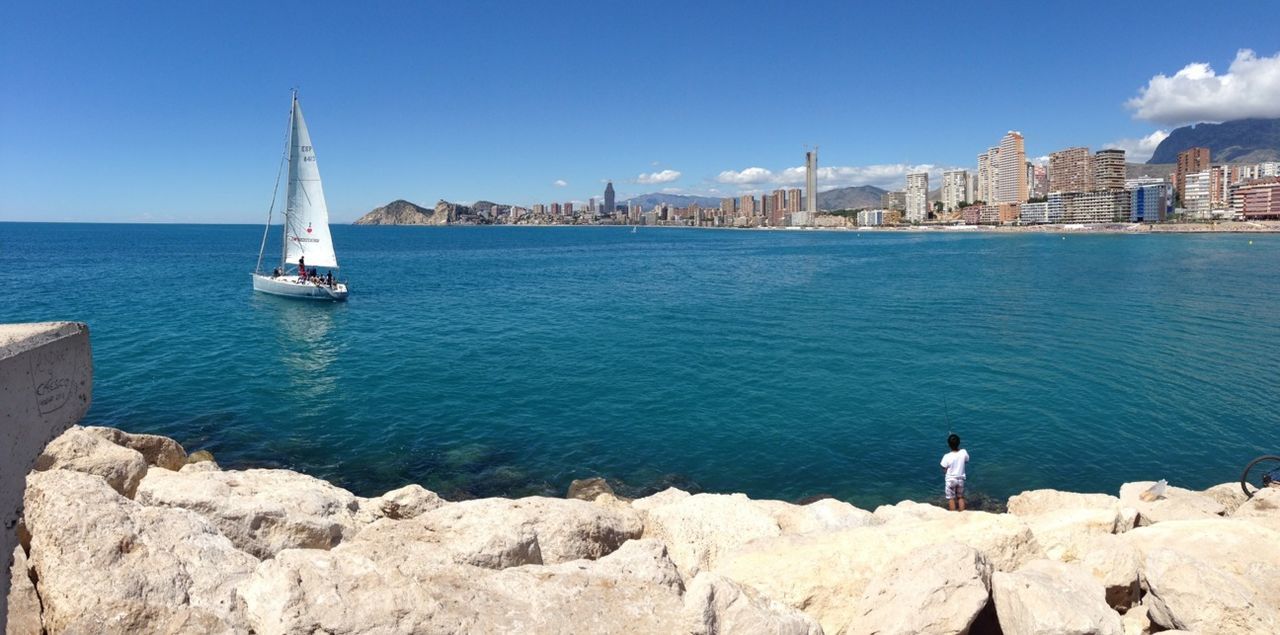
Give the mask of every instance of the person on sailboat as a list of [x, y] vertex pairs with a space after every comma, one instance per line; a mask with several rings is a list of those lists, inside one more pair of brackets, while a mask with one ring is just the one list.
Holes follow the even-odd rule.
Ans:
[[305, 281], [307, 277], [307, 271], [305, 265], [305, 256], [299, 256], [298, 264], [299, 280], [301, 281]]
[[331, 269], [326, 272], [326, 276], [325, 280], [328, 287], [333, 287], [334, 281]]

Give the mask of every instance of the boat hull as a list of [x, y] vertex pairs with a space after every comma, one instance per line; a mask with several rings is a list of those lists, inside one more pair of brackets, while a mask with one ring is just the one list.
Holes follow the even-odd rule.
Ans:
[[342, 283], [335, 283], [332, 288], [310, 282], [300, 282], [297, 276], [293, 275], [276, 277], [262, 275], [254, 273], [252, 277], [254, 291], [285, 297], [308, 300], [331, 301], [345, 301], [348, 295], [347, 286]]

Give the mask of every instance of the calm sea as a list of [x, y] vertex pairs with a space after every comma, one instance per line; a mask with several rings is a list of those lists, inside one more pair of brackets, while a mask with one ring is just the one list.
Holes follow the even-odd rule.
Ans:
[[249, 285], [262, 227], [176, 225], [0, 224], [0, 321], [75, 320], [89, 323], [95, 355], [95, 395], [86, 423], [173, 436], [190, 449], [210, 449], [224, 467], [279, 466], [304, 471], [369, 496], [412, 481], [451, 496], [562, 494], [571, 479], [603, 474], [635, 493], [667, 484], [785, 499], [828, 494], [862, 505], [940, 495], [940, 459], [949, 429], [960, 433], [971, 454], [970, 488], [997, 497], [1039, 487], [1115, 492], [1124, 481], [1158, 479], [1197, 488], [1234, 480], [1253, 455], [1280, 452], [1280, 235], [946, 235], [595, 228], [511, 228], [334, 227], [335, 242], [353, 294], [347, 304], [315, 304], [254, 294]]

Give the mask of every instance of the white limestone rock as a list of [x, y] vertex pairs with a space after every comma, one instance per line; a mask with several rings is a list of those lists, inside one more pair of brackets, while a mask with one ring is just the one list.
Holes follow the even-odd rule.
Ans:
[[25, 521], [31, 533], [30, 565], [37, 575], [44, 625], [51, 633], [224, 632], [244, 629], [243, 615], [235, 601], [235, 587], [254, 570], [258, 560], [236, 549], [209, 521], [187, 510], [146, 507], [119, 495], [100, 478], [68, 470], [54, 470], [29, 474], [25, 502]]
[[1232, 514], [1247, 498], [1238, 481], [1236, 482], [1223, 483], [1206, 489], [1203, 493], [1221, 504], [1228, 515]]
[[1239, 504], [1237, 508], [1230, 514], [1232, 518], [1245, 520], [1280, 530], [1280, 488], [1269, 487], [1258, 491], [1251, 497]]
[[877, 518], [883, 523], [892, 523], [915, 522], [945, 518], [947, 514], [954, 513], [937, 506], [906, 500], [893, 505], [884, 505], [877, 507], [873, 514]]
[[346, 541], [335, 549], [356, 553], [375, 561], [391, 561], [402, 559], [414, 562], [440, 564], [445, 563], [462, 564], [491, 569], [499, 569], [531, 564], [544, 564], [534, 524], [522, 522], [477, 522], [471, 518], [449, 518], [444, 521], [425, 514], [410, 520], [379, 520], [369, 525], [353, 538]]
[[1009, 513], [1020, 516], [1031, 516], [1064, 510], [1085, 509], [1096, 509], [1115, 510], [1120, 507], [1120, 498], [1106, 494], [1065, 492], [1049, 489], [1041, 489], [1023, 492], [1009, 498], [1007, 506]]
[[5, 635], [42, 635], [41, 610], [40, 601], [29, 573], [28, 562], [22, 547], [18, 545], [13, 552], [13, 560], [10, 570], [10, 586], [7, 601], [7, 610], [8, 620], [6, 626]]
[[387, 518], [395, 520], [415, 518], [423, 513], [436, 509], [447, 504], [441, 497], [417, 484], [411, 484], [387, 492], [381, 496], [369, 499], [362, 499], [359, 504], [362, 512], [374, 519]]
[[1106, 604], [1104, 588], [1088, 573], [1077, 566], [1046, 560], [1037, 560], [1014, 572], [995, 572], [992, 577], [992, 595], [1001, 629], [1007, 635], [1122, 635], [1121, 616]]
[[1142, 602], [1149, 607], [1151, 620], [1163, 628], [1179, 628], [1208, 633], [1280, 632], [1280, 532], [1265, 525], [1233, 519], [1205, 519], [1201, 520], [1168, 521], [1134, 530], [1120, 537], [1142, 553], [1142, 586], [1146, 594]]
[[170, 438], [157, 435], [128, 433], [111, 427], [88, 426], [84, 429], [117, 445], [137, 451], [142, 454], [147, 465], [175, 471], [180, 470], [187, 462], [187, 454], [180, 444]]
[[887, 565], [865, 590], [861, 597], [858, 618], [843, 631], [851, 635], [909, 635], [919, 633], [946, 635], [964, 635], [988, 603], [991, 567], [985, 556], [971, 547], [956, 543], [941, 543], [924, 547], [898, 557]]
[[995, 570], [1011, 571], [1034, 559], [1042, 557], [1042, 552], [1025, 522], [1011, 515], [979, 512], [945, 513], [933, 520], [902, 520], [879, 525], [826, 533], [794, 534], [756, 540], [729, 551], [718, 558], [714, 571], [794, 608], [799, 608], [819, 620], [825, 632], [836, 633], [853, 626], [861, 616], [861, 598], [872, 581], [884, 573], [895, 559], [930, 545], [953, 542], [969, 546], [981, 553]]
[[433, 530], [462, 534], [469, 531], [485, 533], [496, 527], [529, 526], [536, 537], [543, 563], [552, 564], [580, 559], [596, 559], [615, 551], [626, 541], [640, 537], [643, 529], [639, 514], [629, 509], [608, 507], [580, 500], [539, 497], [528, 497], [519, 499], [490, 498], [452, 503], [427, 512], [414, 519]]
[[177, 471], [182, 474], [189, 474], [201, 472], [214, 472], [221, 471], [220, 467], [215, 461], [209, 460], [207, 461], [198, 461], [185, 464]]
[[1116, 535], [1093, 535], [1085, 542], [1082, 555], [1073, 561], [1091, 574], [1105, 589], [1106, 600], [1109, 606], [1122, 612], [1137, 604], [1141, 596], [1140, 577], [1142, 557], [1139, 551], [1129, 543]]
[[1153, 486], [1154, 482], [1145, 481], [1141, 482], [1125, 483], [1120, 490], [1120, 499], [1123, 506], [1132, 507], [1138, 511], [1137, 527], [1173, 520], [1209, 519], [1223, 516], [1227, 509], [1213, 497], [1204, 493], [1171, 486], [1167, 487], [1163, 497], [1153, 501], [1142, 500], [1143, 493]]
[[671, 557], [683, 575], [690, 578], [703, 570], [713, 568], [721, 555], [730, 552], [755, 539], [779, 536], [782, 532], [778, 522], [767, 507], [758, 504], [742, 494], [696, 494], [667, 504], [649, 508], [645, 514], [644, 537], [658, 539], [668, 545]]
[[754, 501], [756, 505], [772, 516], [783, 534], [833, 531], [880, 524], [882, 521], [871, 512], [856, 507], [848, 503], [832, 499], [823, 499], [804, 505], [798, 505], [772, 500]]
[[58, 469], [72, 470], [101, 477], [116, 491], [127, 498], [133, 498], [140, 481], [147, 472], [147, 464], [142, 454], [134, 450], [117, 445], [79, 426], [73, 426], [48, 444], [35, 462], [35, 471]]
[[547, 566], [536, 565], [495, 570], [454, 564], [418, 563], [407, 560], [377, 561], [346, 551], [287, 550], [263, 564], [240, 590], [253, 631], [265, 634], [323, 632], [332, 635], [363, 633], [665, 633], [696, 632], [681, 597], [680, 579], [661, 544], [653, 541], [631, 541], [615, 552], [596, 561], [582, 560]]
[[1137, 606], [1130, 609], [1122, 615], [1121, 620], [1123, 635], [1150, 635], [1152, 625], [1148, 615], [1147, 607], [1143, 606]]
[[822, 635], [822, 629], [816, 620], [800, 611], [772, 600], [715, 573], [704, 572], [697, 575], [689, 584], [684, 597], [685, 610], [690, 615], [693, 626], [690, 632], [701, 635], [749, 633], [768, 633], [774, 635]]
[[672, 487], [649, 496], [631, 501], [631, 506], [638, 511], [645, 512], [658, 507], [678, 502], [691, 496], [690, 493]]
[[1083, 558], [1092, 538], [1121, 532], [1132, 526], [1132, 517], [1126, 518], [1118, 506], [1113, 508], [1069, 508], [1023, 516], [1048, 558], [1062, 562], [1070, 562]]
[[354, 495], [325, 481], [287, 470], [254, 469], [245, 471], [175, 472], [156, 470], [149, 473], [139, 486], [137, 500], [145, 505], [187, 509], [208, 518], [239, 548], [259, 558], [268, 558], [285, 549], [294, 548], [329, 549], [355, 533], [359, 526], [356, 516], [359, 506]]

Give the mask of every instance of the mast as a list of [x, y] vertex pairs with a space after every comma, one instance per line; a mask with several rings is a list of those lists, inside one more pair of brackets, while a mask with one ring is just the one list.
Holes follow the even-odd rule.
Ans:
[[265, 248], [268, 236], [270, 223], [273, 216], [275, 202], [278, 194], [280, 178], [288, 160], [289, 152], [289, 145], [291, 138], [292, 118], [293, 116], [291, 108], [289, 118], [289, 122], [286, 127], [286, 135], [284, 147], [279, 165], [266, 221], [264, 227], [264, 231], [261, 243], [257, 263], [255, 269], [255, 273], [261, 273], [262, 269], [261, 265], [265, 252]]
[[[292, 143], [294, 120], [296, 110], [297, 96], [297, 89], [293, 88], [292, 93], [286, 148], [286, 152], [289, 156], [289, 162], [290, 178], [293, 179], [292, 170], [292, 153], [290, 150]], [[286, 196], [284, 216], [282, 226], [282, 246], [281, 263], [280, 267], [282, 272], [287, 272], [287, 261], [289, 214], [289, 208], [290, 202]]]

